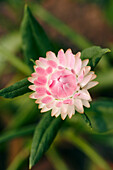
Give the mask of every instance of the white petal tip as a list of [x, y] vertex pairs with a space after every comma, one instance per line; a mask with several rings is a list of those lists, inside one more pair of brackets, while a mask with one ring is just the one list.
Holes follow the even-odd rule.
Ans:
[[72, 117], [72, 115], [67, 117], [69, 117], [70, 120]]
[[81, 56], [81, 52], [77, 52], [76, 57], [80, 57]]
[[62, 121], [63, 120], [66, 118], [67, 114], [63, 115], [65, 114], [61, 114]]
[[58, 50], [64, 52], [64, 50], [62, 49]]

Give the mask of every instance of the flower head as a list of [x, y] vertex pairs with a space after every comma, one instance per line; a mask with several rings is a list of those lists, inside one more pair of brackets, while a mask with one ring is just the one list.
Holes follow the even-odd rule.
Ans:
[[87, 65], [89, 61], [88, 59], [83, 60], [83, 62], [80, 58], [81, 54], [79, 51], [75, 56], [72, 52], [70, 48], [65, 52], [61, 49], [58, 53], [58, 54], [57, 58], [54, 53], [50, 51], [46, 53], [46, 58], [39, 57], [39, 60], [36, 60], [36, 65], [34, 66], [35, 72], [27, 79], [34, 85], [30, 85], [29, 88], [35, 92], [30, 95], [30, 98], [37, 99], [36, 102], [41, 110], [41, 112], [45, 112], [52, 109], [51, 113], [51, 117], [52, 116], [58, 117], [61, 113], [61, 118], [64, 120], [68, 114], [69, 118], [70, 118], [75, 114], [75, 110], [80, 113], [84, 113], [84, 109], [83, 106], [89, 108], [90, 106], [89, 102], [91, 101], [91, 97], [88, 91], [88, 89], [89, 89], [97, 85], [98, 83], [97, 81], [93, 81], [96, 77], [96, 76], [93, 71], [90, 71], [91, 67]]

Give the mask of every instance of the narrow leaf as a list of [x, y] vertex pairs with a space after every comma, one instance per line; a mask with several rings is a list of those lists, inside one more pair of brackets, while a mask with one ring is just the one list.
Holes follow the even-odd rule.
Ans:
[[61, 117], [56, 118], [52, 117], [51, 116], [50, 112], [47, 112], [41, 120], [39, 124], [37, 125], [34, 135], [32, 145], [30, 159], [30, 166], [29, 164], [30, 169], [39, 161], [42, 156], [47, 150], [50, 146], [54, 139], [60, 127], [63, 122], [63, 119], [62, 121]]
[[24, 17], [22, 22], [21, 31], [22, 35], [22, 39], [24, 54], [26, 58], [26, 61], [30, 66], [32, 69], [34, 64], [32, 63], [31, 59], [36, 60], [41, 56], [43, 57], [45, 56], [47, 51], [53, 50], [54, 51], [50, 41], [49, 40], [46, 34], [43, 29], [38, 22], [33, 16], [28, 6], [27, 5], [25, 6]]
[[33, 2], [31, 6], [32, 8], [32, 9], [38, 18], [47, 23], [47, 24], [55, 29], [62, 35], [69, 39], [72, 43], [78, 47], [80, 48], [78, 49], [82, 49], [90, 47], [92, 45], [91, 42], [89, 42], [82, 34], [82, 36], [75, 30], [74, 30], [67, 25], [68, 24], [63, 23], [63, 21], [61, 21], [61, 20], [57, 18], [52, 14], [44, 8], [43, 7], [43, 6], [39, 4], [34, 4]]
[[85, 114], [81, 114], [82, 117], [86, 123], [91, 129], [92, 127], [92, 125], [90, 120], [88, 116], [84, 113]]
[[92, 47], [84, 49], [81, 54], [81, 58], [84, 59], [89, 59], [89, 65], [91, 66], [92, 70], [94, 69], [100, 60], [103, 55], [111, 51], [107, 48], [102, 49], [101, 47], [97, 46], [92, 46]]
[[30, 82], [26, 79], [28, 78], [26, 78], [22, 80], [18, 82], [17, 82], [14, 84], [6, 88], [1, 89], [0, 92], [0, 96], [2, 96], [6, 98], [13, 98], [24, 94], [31, 91], [28, 87], [30, 84]]

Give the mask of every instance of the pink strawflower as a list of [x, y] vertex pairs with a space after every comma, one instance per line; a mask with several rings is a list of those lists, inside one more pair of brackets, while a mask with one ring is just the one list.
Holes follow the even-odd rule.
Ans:
[[58, 53], [58, 54], [57, 58], [54, 53], [50, 51], [46, 53], [46, 58], [44, 58], [40, 57], [39, 60], [36, 60], [36, 65], [34, 66], [35, 72], [27, 79], [34, 85], [30, 85], [29, 88], [35, 92], [30, 95], [30, 98], [35, 99], [37, 99], [35, 103], [39, 104], [39, 108], [41, 108], [41, 112], [45, 112], [52, 109], [51, 113], [51, 117], [52, 116], [58, 117], [61, 113], [61, 118], [64, 120], [68, 114], [69, 118], [70, 118], [75, 114], [75, 110], [80, 113], [84, 113], [84, 109], [83, 106], [89, 108], [90, 106], [89, 102], [91, 101], [91, 97], [88, 91], [88, 89], [89, 89], [97, 85], [98, 83], [97, 81], [93, 81], [96, 77], [96, 76], [93, 71], [90, 71], [91, 67], [87, 65], [89, 61], [88, 59], [83, 60], [83, 62], [80, 58], [81, 54], [79, 51], [75, 56], [72, 52], [70, 48], [65, 52], [61, 49]]

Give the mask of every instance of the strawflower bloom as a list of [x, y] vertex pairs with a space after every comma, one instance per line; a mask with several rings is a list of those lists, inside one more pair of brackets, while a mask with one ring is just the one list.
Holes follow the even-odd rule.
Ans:
[[93, 81], [96, 77], [96, 76], [93, 71], [90, 71], [91, 67], [87, 65], [89, 61], [88, 59], [83, 60], [83, 62], [80, 58], [81, 54], [79, 51], [75, 56], [72, 52], [70, 48], [65, 52], [61, 49], [58, 53], [57, 58], [54, 53], [50, 51], [46, 53], [46, 58], [39, 57], [39, 60], [36, 60], [36, 64], [34, 67], [35, 72], [27, 79], [34, 85], [30, 85], [29, 88], [35, 92], [30, 95], [30, 98], [35, 99], [36, 99], [35, 103], [39, 104], [39, 108], [41, 109], [41, 112], [45, 112], [49, 110], [53, 110], [51, 112], [51, 116], [53, 116], [58, 117], [61, 113], [61, 118], [64, 120], [68, 114], [69, 118], [70, 118], [75, 114], [75, 110], [80, 113], [84, 113], [84, 109], [83, 106], [89, 108], [90, 106], [89, 102], [92, 100], [88, 90], [89, 89], [97, 85], [98, 83], [97, 81]]

